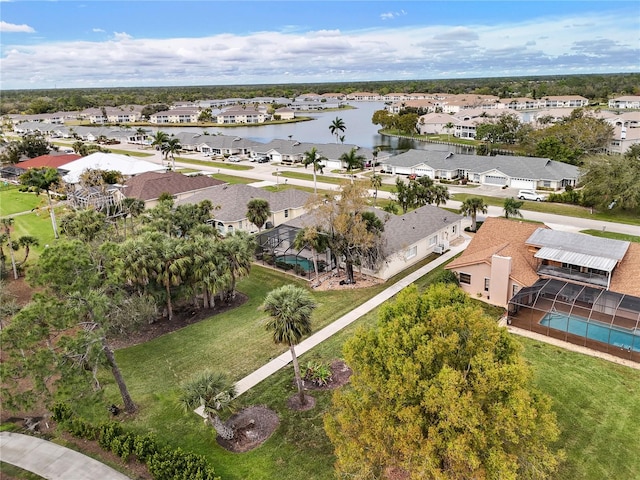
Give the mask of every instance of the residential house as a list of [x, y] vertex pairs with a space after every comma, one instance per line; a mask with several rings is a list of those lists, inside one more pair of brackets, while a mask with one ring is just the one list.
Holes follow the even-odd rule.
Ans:
[[176, 205], [188, 203], [199, 203], [203, 200], [210, 200], [216, 209], [214, 214], [215, 218], [211, 222], [221, 234], [225, 234], [240, 230], [252, 233], [258, 232], [258, 228], [247, 219], [247, 205], [251, 199], [258, 198], [266, 200], [269, 204], [271, 214], [264, 228], [272, 228], [301, 215], [306, 212], [306, 204], [310, 194], [296, 189], [290, 189], [274, 192], [241, 184], [225, 185], [215, 186], [194, 194], [187, 198], [176, 201]]
[[212, 187], [218, 186], [224, 184], [225, 182], [203, 175], [195, 175], [197, 176], [186, 175], [176, 172], [145, 172], [127, 179], [121, 190], [122, 194], [128, 198], [136, 198], [144, 201], [147, 208], [151, 208], [157, 205], [159, 197], [163, 194], [170, 194], [176, 200], [184, 200], [196, 194], [201, 193]]
[[464, 290], [488, 303], [509, 308], [509, 322], [515, 326], [636, 361], [640, 361], [640, 281], [640, 244], [550, 229], [545, 226], [500, 218], [487, 218], [464, 253], [445, 267], [456, 273]]
[[[433, 205], [426, 205], [403, 215], [397, 215], [389, 214], [378, 209], [370, 209], [384, 222], [384, 230], [382, 234], [382, 259], [379, 264], [373, 267], [362, 267], [361, 272], [386, 280], [417, 263], [434, 253], [441, 254], [449, 250], [451, 243], [461, 238], [461, 224], [463, 217]], [[285, 223], [282, 227], [286, 229], [293, 229], [297, 230], [312, 226], [321, 228], [320, 221], [313, 211]], [[288, 253], [300, 254], [297, 250], [291, 251], [296, 232], [290, 233], [286, 230], [286, 235], [276, 234], [269, 237], [279, 239], [275, 253], [277, 255]]]
[[446, 151], [432, 149], [430, 150], [410, 150], [404, 153], [387, 158], [382, 164], [382, 168], [386, 173], [423, 176], [428, 176], [433, 179], [463, 179], [484, 185], [503, 186], [525, 189], [547, 188], [556, 190], [563, 188], [568, 185], [575, 186], [579, 178], [579, 169], [575, 166], [543, 158], [499, 155], [495, 156], [461, 155]]
[[125, 155], [99, 152], [96, 152], [87, 156], [63, 164], [60, 168], [69, 171], [61, 178], [68, 184], [77, 184], [83, 172], [88, 169], [111, 170], [120, 172], [126, 178], [139, 174], [152, 171], [159, 172], [165, 171], [165, 168], [161, 165]]
[[[430, 135], [449, 134], [453, 135], [455, 133], [456, 125], [460, 124], [461, 120], [449, 114], [437, 113], [429, 113], [419, 117], [417, 127], [420, 135]], [[451, 128], [447, 127], [451, 124]]]
[[266, 112], [266, 109], [258, 109], [250, 107], [243, 108], [241, 107], [233, 107], [218, 114], [215, 121], [219, 124], [256, 124], [263, 123], [272, 117]]
[[634, 96], [623, 96], [614, 98], [609, 100], [608, 105], [609, 108], [620, 109], [640, 109], [640, 96], [636, 95]]
[[196, 107], [181, 107], [183, 108], [178, 108], [157, 112], [149, 116], [149, 122], [155, 124], [189, 123], [197, 123], [200, 113], [200, 109]]

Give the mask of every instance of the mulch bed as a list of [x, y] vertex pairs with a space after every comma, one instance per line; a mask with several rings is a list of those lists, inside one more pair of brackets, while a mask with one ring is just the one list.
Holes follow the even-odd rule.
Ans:
[[218, 444], [227, 450], [236, 453], [240, 453], [248, 451], [255, 448], [265, 442], [273, 433], [277, 428], [280, 422], [277, 413], [265, 406], [258, 405], [245, 408], [230, 417], [224, 424], [233, 428], [236, 434], [232, 440], [227, 440], [218, 436], [217, 439]]
[[330, 390], [341, 387], [347, 383], [352, 375], [352, 371], [344, 361], [340, 359], [336, 359], [331, 362], [330, 367], [332, 374], [326, 385], [318, 385], [308, 381], [304, 381], [304, 388], [307, 390]]

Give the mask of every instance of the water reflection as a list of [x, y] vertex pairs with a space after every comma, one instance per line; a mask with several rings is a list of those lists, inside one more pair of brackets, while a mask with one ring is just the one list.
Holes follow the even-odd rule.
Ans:
[[[378, 134], [379, 126], [372, 124], [371, 120], [374, 112], [384, 108], [384, 102], [353, 102], [355, 108], [337, 111], [323, 112], [315, 112], [306, 114], [314, 120], [289, 124], [228, 127], [221, 128], [215, 127], [204, 128], [200, 127], [159, 127], [168, 134], [187, 131], [195, 133], [202, 133], [232, 135], [265, 143], [275, 139], [293, 139], [303, 142], [323, 144], [336, 142], [336, 137], [330, 133], [329, 127], [333, 121], [337, 117], [342, 119], [346, 127], [344, 134], [344, 144], [352, 144], [367, 148], [378, 148], [395, 153], [400, 153], [409, 149], [450, 150], [451, 146], [426, 143], [406, 138], [389, 137]], [[469, 153], [457, 148], [455, 153]], [[154, 127], [153, 132], [159, 129]]]

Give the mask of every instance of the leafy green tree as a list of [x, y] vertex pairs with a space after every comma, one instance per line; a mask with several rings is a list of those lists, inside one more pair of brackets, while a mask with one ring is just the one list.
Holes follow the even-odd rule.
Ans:
[[71, 211], [62, 216], [60, 220], [60, 229], [67, 237], [80, 239], [84, 242], [93, 242], [101, 234], [105, 234], [108, 229], [108, 225], [106, 221], [106, 217], [104, 213], [91, 209], [85, 209], [83, 210]]
[[3, 152], [0, 156], [0, 161], [4, 164], [14, 164], [19, 162], [22, 157], [33, 158], [48, 154], [51, 150], [50, 144], [48, 142], [42, 135], [37, 134], [28, 134], [17, 140], [11, 142], [3, 148]]
[[421, 479], [520, 478], [549, 478], [556, 470], [563, 453], [551, 450], [559, 432], [549, 398], [534, 389], [532, 372], [520, 355], [521, 348], [506, 331], [474, 305], [466, 294], [453, 285], [437, 284], [420, 295], [414, 285], [403, 290], [396, 301], [382, 306], [377, 326], [367, 330], [361, 329], [344, 346], [344, 358], [353, 371], [349, 387], [334, 392], [332, 409], [324, 417], [325, 428], [335, 450], [337, 473], [342, 478], [385, 478], [392, 469], [401, 478]]
[[57, 170], [53, 168], [43, 168], [36, 168], [30, 169], [20, 176], [20, 181], [22, 185], [34, 187], [37, 196], [42, 191], [46, 191], [52, 226], [55, 238], [59, 238], [57, 227], [55, 214], [51, 199], [51, 190], [60, 183], [61, 179]]
[[277, 344], [285, 344], [289, 346], [294, 367], [294, 371], [299, 397], [300, 405], [306, 405], [306, 398], [304, 392], [302, 378], [298, 361], [295, 351], [295, 347], [303, 337], [311, 333], [311, 316], [316, 304], [307, 290], [289, 283], [269, 292], [263, 303], [262, 307], [270, 317], [266, 324], [266, 329], [272, 333], [273, 341]]
[[336, 136], [336, 143], [338, 143], [338, 140], [341, 133], [342, 133], [346, 130], [346, 126], [344, 122], [341, 118], [337, 117], [332, 121], [332, 122], [330, 126], [329, 125], [329, 129], [332, 135]]
[[227, 440], [232, 440], [235, 436], [235, 431], [230, 427], [225, 425], [220, 418], [218, 412], [225, 409], [230, 409], [235, 393], [235, 388], [229, 381], [224, 374], [207, 370], [194, 376], [182, 385], [179, 401], [185, 411], [189, 412], [198, 407], [203, 407], [209, 421], [220, 437]]
[[383, 129], [388, 129], [393, 123], [393, 116], [388, 110], [384, 109], [382, 110], [375, 111], [372, 117], [372, 123], [375, 125], [379, 125]]
[[460, 213], [465, 216], [470, 215], [472, 221], [471, 230], [475, 233], [477, 230], [477, 223], [476, 225], [477, 213], [480, 212], [486, 214], [488, 210], [488, 206], [481, 197], [470, 197], [465, 199], [460, 208]]
[[640, 145], [635, 145], [624, 155], [607, 155], [593, 156], [586, 159], [582, 170], [581, 183], [584, 184], [583, 194], [588, 203], [603, 208], [611, 208], [632, 209], [640, 207]]
[[303, 163], [306, 170], [307, 165], [312, 165], [313, 169], [314, 189], [314, 194], [318, 194], [317, 193], [316, 171], [320, 171], [321, 175], [323, 172], [323, 164], [322, 162], [328, 159], [318, 153], [316, 147], [312, 147], [312, 149], [308, 151], [304, 152], [304, 156]]
[[247, 211], [246, 215], [248, 220], [256, 226], [260, 232], [262, 228], [268, 219], [271, 214], [270, 207], [268, 201], [264, 199], [260, 198], [253, 198], [248, 202], [247, 207]]
[[413, 135], [416, 131], [418, 120], [418, 115], [415, 113], [404, 113], [406, 114], [399, 115], [397, 119], [396, 126], [402, 133]]
[[505, 198], [503, 205], [503, 210], [505, 218], [514, 217], [518, 217], [522, 218], [523, 216], [520, 211], [520, 208], [523, 206], [524, 202], [516, 199], [512, 197], [507, 197], [509, 198]]
[[198, 117], [198, 122], [202, 122], [204, 123], [213, 121], [212, 110], [209, 108], [204, 108], [200, 113]]
[[406, 183], [399, 176], [396, 180], [395, 192], [394, 193], [395, 200], [402, 209], [403, 213], [407, 213], [408, 209], [415, 205], [416, 199], [416, 191], [412, 187], [410, 183]]
[[26, 264], [29, 257], [30, 251], [31, 246], [38, 246], [39, 242], [38, 238], [30, 235], [24, 235], [19, 237], [17, 241], [18, 246], [24, 249], [24, 257], [22, 261], [17, 265], [20, 267]]

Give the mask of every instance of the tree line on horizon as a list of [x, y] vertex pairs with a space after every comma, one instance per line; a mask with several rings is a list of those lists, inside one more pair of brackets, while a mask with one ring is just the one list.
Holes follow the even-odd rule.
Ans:
[[416, 92], [433, 93], [497, 95], [501, 98], [520, 97], [539, 98], [550, 95], [581, 95], [598, 105], [614, 96], [625, 95], [640, 95], [640, 73], [619, 73], [613, 74], [566, 75], [458, 79], [369, 81], [333, 83], [273, 84], [143, 87], [11, 90], [3, 90], [0, 99], [0, 115], [13, 114], [35, 114], [82, 110], [86, 108], [134, 105], [170, 104], [174, 102], [208, 99], [267, 97], [293, 98], [304, 93], [351, 93], [359, 91], [368, 91], [386, 94], [395, 92], [412, 93]]

